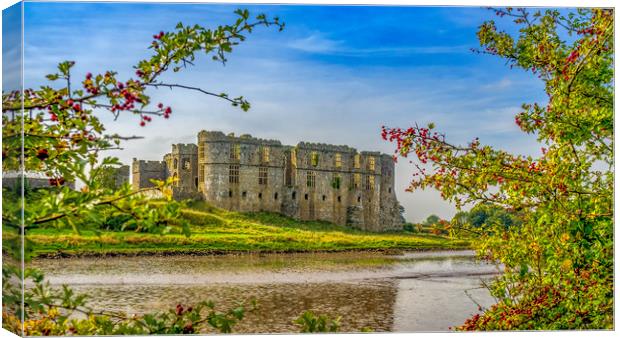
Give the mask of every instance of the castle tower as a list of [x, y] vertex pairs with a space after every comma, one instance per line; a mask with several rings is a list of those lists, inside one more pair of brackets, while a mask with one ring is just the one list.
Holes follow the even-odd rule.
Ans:
[[199, 185], [198, 170], [198, 147], [194, 144], [173, 144], [171, 153], [166, 154], [164, 157], [164, 161], [166, 164], [168, 177], [173, 177], [177, 180], [173, 184], [178, 190], [191, 191], [196, 191]]
[[137, 190], [144, 188], [152, 187], [155, 185], [149, 180], [153, 179], [158, 180], [166, 180], [167, 174], [165, 162], [161, 161], [152, 161], [138, 160], [135, 158], [133, 158], [132, 165], [132, 189]]

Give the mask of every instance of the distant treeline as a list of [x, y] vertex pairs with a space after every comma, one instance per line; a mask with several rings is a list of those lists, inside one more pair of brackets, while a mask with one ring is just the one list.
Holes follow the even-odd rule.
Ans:
[[437, 235], [454, 235], [463, 237], [468, 236], [474, 236], [482, 234], [486, 228], [491, 226], [502, 225], [507, 229], [520, 223], [519, 213], [488, 203], [480, 203], [468, 211], [460, 211], [450, 220], [440, 218], [439, 216], [432, 214], [426, 218], [426, 220], [420, 223], [411, 223], [409, 222], [404, 225], [404, 231], [414, 233], [427, 233]]

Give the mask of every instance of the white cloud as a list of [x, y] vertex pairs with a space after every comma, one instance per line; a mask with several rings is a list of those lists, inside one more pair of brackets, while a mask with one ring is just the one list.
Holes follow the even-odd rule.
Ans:
[[351, 57], [360, 56], [392, 56], [404, 56], [418, 54], [438, 54], [469, 53], [470, 46], [466, 45], [446, 46], [395, 46], [391, 47], [379, 46], [355, 47], [347, 45], [344, 40], [336, 40], [328, 38], [321, 34], [316, 32], [306, 37], [293, 40], [288, 43], [288, 47], [297, 50], [310, 53], [338, 55]]

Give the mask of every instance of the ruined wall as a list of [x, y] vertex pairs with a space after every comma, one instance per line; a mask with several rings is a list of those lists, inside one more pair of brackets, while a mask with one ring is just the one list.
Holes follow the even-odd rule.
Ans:
[[349, 186], [353, 164], [355, 149], [345, 146], [339, 146], [301, 142], [295, 147], [296, 167], [295, 173], [296, 179], [295, 186], [299, 191], [300, 200], [296, 217], [305, 220], [324, 220], [343, 225], [347, 223], [347, 207], [350, 202], [351, 190]]
[[130, 175], [130, 169], [129, 165], [123, 165], [115, 169], [114, 174], [114, 186], [117, 188], [121, 187], [124, 183], [129, 183]]
[[199, 148], [202, 156], [199, 160], [199, 166], [204, 171], [199, 176], [204, 177], [204, 183], [200, 188], [204, 194], [206, 199], [216, 206], [232, 210], [245, 211], [264, 211], [281, 212], [283, 186], [284, 182], [284, 148], [279, 141], [257, 139], [245, 134], [239, 137], [227, 136], [220, 132], [200, 132], [199, 137]]
[[392, 156], [384, 154], [380, 156], [381, 176], [381, 192], [379, 212], [380, 227], [385, 230], [401, 230], [406, 222], [402, 213], [404, 210], [398, 201], [396, 196], [394, 187], [395, 181], [395, 165]]
[[166, 167], [167, 177], [172, 177], [176, 180], [172, 183], [173, 196], [178, 199], [192, 198], [193, 199], [202, 197], [198, 192], [198, 148], [196, 144], [173, 144], [171, 152], [164, 156], [164, 160]]
[[150, 161], [138, 160], [134, 157], [132, 164], [132, 186], [134, 190], [155, 186], [150, 182], [150, 179], [165, 180], [167, 176], [166, 167], [165, 162], [161, 161]]

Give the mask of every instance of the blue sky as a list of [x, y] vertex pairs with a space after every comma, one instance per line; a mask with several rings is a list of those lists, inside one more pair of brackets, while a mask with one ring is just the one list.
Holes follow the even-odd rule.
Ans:
[[[146, 139], [125, 143], [125, 151], [113, 153], [127, 163], [133, 158], [158, 159], [169, 150], [171, 143], [194, 142], [197, 132], [202, 129], [251, 134], [259, 137], [280, 139], [285, 145], [308, 141], [350, 145], [360, 150], [376, 150], [391, 153], [394, 147], [380, 138], [380, 125], [407, 127], [416, 122], [424, 124], [432, 121], [454, 142], [465, 142], [479, 136], [482, 142], [524, 154], [536, 154], [540, 147], [533, 138], [520, 132], [512, 120], [523, 102], [546, 101], [542, 83], [532, 75], [520, 70], [510, 70], [500, 58], [471, 53], [470, 48], [477, 47], [476, 30], [483, 21], [496, 18], [491, 11], [475, 7], [321, 6], [92, 3], [47, 3], [25, 2], [24, 81], [26, 87], [44, 85], [44, 75], [53, 72], [57, 63], [64, 60], [75, 60], [77, 75], [115, 70], [125, 77], [133, 76], [132, 65], [149, 54], [147, 48], [155, 32], [172, 30], [177, 22], [213, 26], [232, 22], [234, 8], [247, 8], [253, 13], [280, 17], [287, 25], [283, 32], [260, 28], [230, 55], [226, 67], [203, 57], [188, 71], [166, 76], [165, 80], [200, 87], [217, 92], [225, 91], [233, 96], [244, 95], [252, 104], [252, 109], [245, 113], [219, 100], [186, 91], [152, 90], [152, 98], [173, 106], [174, 112], [170, 120], [157, 120], [145, 128], [139, 128], [136, 117], [122, 118], [115, 122], [103, 115], [109, 129], [128, 135], [141, 134]], [[441, 200], [435, 191], [404, 193], [412, 171], [411, 164], [401, 160], [397, 165], [397, 194], [406, 211], [407, 220], [420, 221], [433, 212], [445, 218], [453, 215], [455, 208]], [[12, 32], [3, 29], [4, 37]]]

